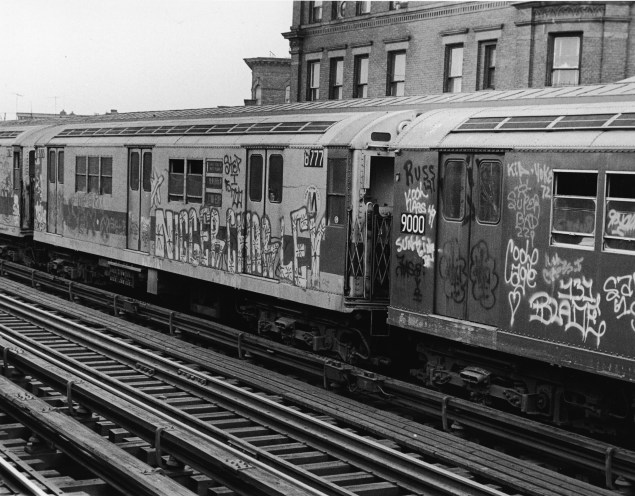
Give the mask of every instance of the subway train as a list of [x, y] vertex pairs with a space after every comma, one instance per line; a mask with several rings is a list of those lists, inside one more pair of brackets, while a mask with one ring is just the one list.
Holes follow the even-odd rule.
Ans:
[[112, 285], [215, 318], [243, 321], [252, 331], [356, 364], [400, 371], [436, 389], [463, 393], [471, 399], [580, 428], [611, 431], [615, 424], [633, 426], [635, 397], [635, 83], [625, 82], [605, 85], [318, 102], [266, 106], [127, 113], [0, 123], [0, 254], [78, 281]]

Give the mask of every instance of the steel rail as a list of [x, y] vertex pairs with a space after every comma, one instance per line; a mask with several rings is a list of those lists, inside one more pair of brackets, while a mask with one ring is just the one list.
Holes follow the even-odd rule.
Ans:
[[[66, 321], [58, 316], [52, 316], [20, 302], [7, 303], [8, 297], [2, 296], [3, 308], [11, 308], [11, 313], [22, 312], [25, 318], [45, 328], [54, 327], [67, 338], [140, 370], [153, 370], [152, 377], [168, 379], [170, 383], [188, 389], [200, 397], [207, 398], [217, 404], [227, 403], [227, 408], [243, 411], [250, 418], [254, 418], [297, 439], [305, 439], [313, 445], [367, 471], [389, 480], [397, 480], [399, 486], [418, 493], [435, 491], [434, 494], [503, 496], [505, 493], [442, 468], [422, 461], [389, 448], [375, 441], [363, 438], [346, 430], [302, 413], [257, 394], [252, 393], [221, 380], [203, 375], [195, 370], [109, 337], [88, 327]], [[203, 428], [208, 435], [219, 437], [225, 442], [231, 442], [249, 452], [258, 451], [258, 458], [265, 457], [274, 462], [280, 459], [238, 439], [228, 439], [227, 434], [176, 409], [165, 405], [146, 393], [139, 392], [99, 372], [91, 372], [94, 378], [82, 375], [83, 380], [110, 382], [141, 402], [150, 403], [156, 408], [169, 415], [172, 422], [196, 424], [196, 432]], [[28, 345], [32, 353], [37, 342], [18, 334], [14, 338], [16, 344]], [[78, 367], [82, 364], [50, 349], [47, 353], [60, 361], [75, 362], [73, 367]], [[6, 326], [0, 325], [5, 334], [14, 334]], [[329, 489], [339, 489], [338, 495], [342, 493], [341, 487], [336, 486]], [[297, 477], [297, 466], [291, 464]], [[35, 313], [43, 313], [38, 318]]]
[[56, 291], [88, 301], [107, 309], [113, 309], [113, 301], [118, 303], [119, 311], [145, 317], [154, 322], [167, 326], [173, 333], [177, 330], [192, 336], [239, 350], [239, 354], [249, 351], [252, 355], [271, 361], [277, 359], [286, 364], [290, 363], [314, 377], [325, 377], [326, 363], [335, 363], [353, 383], [359, 378], [374, 376], [377, 383], [381, 385], [382, 394], [389, 395], [392, 403], [401, 405], [415, 412], [435, 417], [441, 417], [445, 426], [455, 421], [473, 429], [540, 453], [547, 453], [556, 458], [565, 458], [583, 468], [605, 474], [606, 478], [620, 476], [635, 481], [635, 452], [571, 433], [525, 418], [503, 414], [494, 409], [401, 381], [372, 374], [362, 369], [304, 352], [209, 321], [163, 309], [144, 302], [137, 302], [128, 298], [117, 299], [117, 295], [26, 268], [17, 264], [0, 261], [0, 273], [8, 272], [24, 281], [30, 281], [32, 286], [42, 284]]
[[3, 353], [4, 368], [8, 361], [22, 371], [37, 377], [44, 382], [55, 384], [60, 391], [72, 392], [73, 399], [118, 424], [126, 426], [130, 431], [149, 442], [157, 441], [159, 431], [161, 445], [166, 452], [173, 454], [198, 470], [221, 482], [241, 494], [322, 496], [326, 494], [297, 482], [284, 474], [277, 473], [269, 467], [238, 449], [226, 445], [186, 428], [182, 428], [177, 421], [159, 412], [148, 411], [143, 402], [130, 398], [123, 398], [117, 388], [100, 383], [93, 378], [49, 357], [50, 350], [41, 351], [18, 339], [5, 335], [6, 327], [1, 325], [0, 349]]
[[0, 473], [4, 473], [13, 480], [21, 487], [27, 490], [29, 494], [36, 496], [50, 496], [50, 494], [40, 488], [30, 477], [16, 469], [13, 465], [6, 461], [4, 455], [0, 455]]

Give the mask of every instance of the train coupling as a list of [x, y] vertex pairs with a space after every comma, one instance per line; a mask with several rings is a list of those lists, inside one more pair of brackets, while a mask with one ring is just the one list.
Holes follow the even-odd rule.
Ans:
[[491, 372], [485, 369], [478, 367], [467, 367], [459, 373], [461, 378], [467, 387], [484, 386], [489, 385], [490, 381]]

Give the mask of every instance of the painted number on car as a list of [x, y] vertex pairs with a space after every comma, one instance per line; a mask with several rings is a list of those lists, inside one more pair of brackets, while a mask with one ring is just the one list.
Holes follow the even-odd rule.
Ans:
[[304, 155], [304, 167], [316, 167], [320, 168], [323, 167], [323, 151], [316, 149], [312, 149], [310, 150], [305, 150]]
[[402, 213], [400, 218], [401, 222], [401, 232], [411, 234], [418, 234], [422, 235], [425, 234], [425, 227], [426, 219], [425, 215], [421, 214], [407, 213]]

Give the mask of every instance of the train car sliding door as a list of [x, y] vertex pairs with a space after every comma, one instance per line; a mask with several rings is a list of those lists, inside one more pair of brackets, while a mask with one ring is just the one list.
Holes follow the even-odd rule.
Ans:
[[152, 172], [152, 156], [151, 149], [131, 148], [129, 152], [128, 165], [128, 214], [127, 237], [127, 248], [133, 250], [149, 253], [150, 237], [151, 180]]
[[501, 240], [503, 236], [501, 224], [501, 213], [503, 164], [501, 155], [446, 154], [441, 157], [441, 175], [442, 179], [437, 238], [437, 270], [435, 286], [435, 307], [438, 314], [487, 324], [493, 322], [491, 313], [499, 300], [499, 290], [502, 265]]
[[64, 172], [64, 150], [60, 148], [52, 148], [48, 150], [48, 165], [47, 174], [48, 178], [47, 185], [47, 232], [57, 234], [62, 234], [62, 224], [63, 220], [62, 215]]
[[245, 217], [243, 225], [243, 231], [245, 251], [243, 262], [243, 269], [244, 273], [271, 278], [275, 277], [275, 261], [278, 254], [279, 238], [281, 230], [281, 209], [283, 198], [283, 155], [281, 150], [269, 149], [248, 150], [247, 159], [247, 188]]

